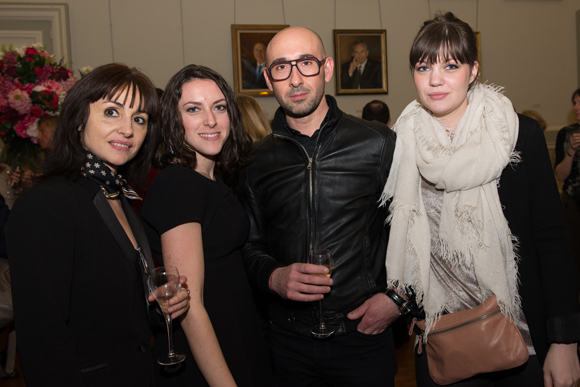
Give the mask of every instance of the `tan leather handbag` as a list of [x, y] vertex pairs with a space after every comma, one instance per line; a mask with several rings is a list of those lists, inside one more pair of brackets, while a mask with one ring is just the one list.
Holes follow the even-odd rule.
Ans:
[[[485, 300], [482, 304], [475, 308], [441, 316], [434, 328], [429, 334], [424, 344], [427, 357], [430, 376], [437, 384], [446, 385], [460, 381], [479, 374], [510, 369], [524, 364], [530, 355], [520, 332], [515, 325], [501, 314], [494, 295]], [[425, 327], [425, 320], [419, 320], [414, 322], [424, 333]], [[422, 354], [423, 338], [420, 334], [418, 353]]]

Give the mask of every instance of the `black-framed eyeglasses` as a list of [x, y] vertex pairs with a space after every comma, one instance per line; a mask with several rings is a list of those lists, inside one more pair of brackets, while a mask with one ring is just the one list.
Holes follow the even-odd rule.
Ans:
[[314, 57], [307, 57], [289, 61], [280, 61], [272, 63], [268, 68], [268, 72], [273, 81], [282, 81], [288, 79], [292, 72], [292, 67], [296, 67], [301, 75], [308, 77], [315, 76], [320, 73], [320, 68], [327, 58], [320, 60]]

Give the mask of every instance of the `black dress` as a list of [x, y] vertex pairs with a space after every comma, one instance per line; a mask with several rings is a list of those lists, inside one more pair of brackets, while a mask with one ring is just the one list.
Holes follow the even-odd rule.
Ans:
[[[154, 179], [141, 211], [143, 223], [156, 259], [162, 264], [160, 235], [176, 226], [190, 222], [199, 222], [202, 226], [203, 249], [205, 266], [204, 304], [210, 318], [226, 362], [238, 386], [256, 387], [273, 385], [273, 380], [270, 361], [265, 341], [260, 328], [240, 250], [246, 238], [249, 225], [243, 208], [236, 197], [223, 183], [210, 180], [190, 169], [177, 165], [164, 168]], [[174, 345], [176, 351], [188, 355], [184, 365], [175, 370], [171, 370], [157, 366], [157, 384], [161, 386], [208, 386], [196, 363], [188, 345], [186, 337], [181, 327], [175, 324]], [[153, 349], [154, 357], [168, 352], [166, 331], [158, 331]]]

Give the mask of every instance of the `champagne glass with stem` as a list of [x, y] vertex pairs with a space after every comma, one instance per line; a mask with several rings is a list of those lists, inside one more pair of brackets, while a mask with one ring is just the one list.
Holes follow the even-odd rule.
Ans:
[[[315, 275], [328, 278], [330, 277], [334, 268], [334, 263], [332, 255], [330, 251], [325, 249], [315, 250], [310, 252], [308, 259], [308, 263], [316, 265], [326, 266], [329, 270], [329, 274], [313, 274]], [[315, 338], [325, 338], [331, 336], [335, 330], [324, 322], [323, 309], [323, 301], [319, 299], [319, 310], [320, 316], [319, 325], [312, 327], [311, 332]]]
[[166, 311], [169, 307], [169, 300], [178, 294], [181, 288], [179, 280], [179, 274], [177, 268], [172, 266], [165, 266], [151, 270], [149, 281], [149, 287], [162, 310], [166, 321], [169, 350], [168, 354], [160, 356], [157, 361], [162, 365], [170, 365], [177, 364], [185, 360], [186, 356], [182, 354], [175, 353], [173, 348], [172, 325], [172, 320], [171, 315]]

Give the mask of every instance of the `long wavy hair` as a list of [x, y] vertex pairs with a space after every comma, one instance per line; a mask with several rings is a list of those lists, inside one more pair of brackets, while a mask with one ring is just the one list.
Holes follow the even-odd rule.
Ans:
[[194, 79], [205, 79], [214, 81], [225, 97], [228, 115], [230, 122], [230, 134], [217, 158], [223, 171], [227, 173], [234, 173], [250, 161], [250, 154], [252, 142], [250, 137], [244, 129], [240, 111], [238, 107], [235, 95], [230, 87], [220, 74], [213, 70], [203, 66], [191, 64], [183, 68], [171, 78], [166, 87], [161, 100], [163, 128], [159, 132], [157, 139], [157, 147], [153, 162], [154, 167], [159, 169], [172, 164], [178, 164], [194, 170], [197, 165], [196, 151], [185, 139], [185, 131], [178, 105], [182, 95], [183, 85]]
[[149, 172], [157, 128], [157, 120], [159, 113], [159, 100], [154, 86], [147, 76], [138, 70], [119, 63], [111, 63], [99, 67], [93, 70], [76, 83], [68, 93], [62, 106], [59, 119], [51, 140], [54, 148], [47, 157], [44, 164], [42, 180], [57, 175], [62, 175], [67, 178], [75, 180], [81, 177], [81, 168], [85, 162], [85, 157], [81, 137], [90, 116], [90, 105], [102, 99], [116, 100], [125, 90], [131, 90], [126, 96], [131, 108], [139, 99], [139, 110], [148, 114], [148, 124], [146, 137], [137, 155], [123, 166], [119, 166], [119, 172], [126, 178], [137, 184], [142, 182]]

